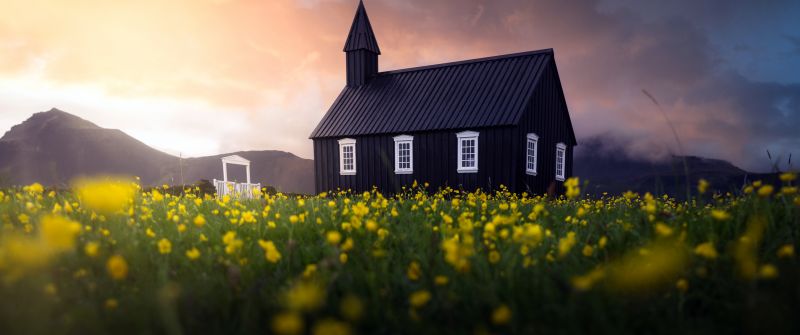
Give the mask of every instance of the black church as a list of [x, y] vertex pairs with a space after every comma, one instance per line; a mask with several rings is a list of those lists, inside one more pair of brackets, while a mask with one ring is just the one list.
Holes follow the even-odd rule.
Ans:
[[347, 84], [310, 136], [314, 145], [315, 185], [316, 193], [339, 189], [361, 192], [376, 187], [384, 193], [394, 193], [416, 181], [430, 183], [432, 191], [442, 186], [470, 190], [478, 189], [493, 190], [503, 185], [515, 192], [543, 193], [561, 190], [563, 181], [572, 175], [573, 147], [577, 144], [559, 77], [552, 49], [533, 51], [383, 72], [378, 72], [378, 57], [381, 53], [364, 6], [360, 2], [345, 45]]

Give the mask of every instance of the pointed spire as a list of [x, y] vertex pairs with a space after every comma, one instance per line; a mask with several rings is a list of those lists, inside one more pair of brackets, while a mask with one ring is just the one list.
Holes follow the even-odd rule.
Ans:
[[361, 49], [365, 49], [379, 55], [381, 54], [380, 50], [364, 6], [363, 1], [359, 1], [359, 5], [350, 30], [344, 49], [345, 52], [353, 51]]

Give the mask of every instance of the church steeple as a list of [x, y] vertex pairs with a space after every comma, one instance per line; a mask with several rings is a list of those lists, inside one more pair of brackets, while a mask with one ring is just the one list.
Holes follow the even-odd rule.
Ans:
[[378, 55], [380, 55], [380, 50], [364, 6], [363, 1], [360, 1], [346, 42], [344, 48], [346, 56], [347, 85], [355, 87], [365, 84], [378, 73]]

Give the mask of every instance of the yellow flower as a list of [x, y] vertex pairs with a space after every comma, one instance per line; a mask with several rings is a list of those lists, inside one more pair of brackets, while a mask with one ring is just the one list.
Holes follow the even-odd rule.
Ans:
[[415, 281], [419, 280], [420, 276], [422, 275], [422, 271], [420, 265], [417, 261], [412, 261], [409, 265], [407, 269], [407, 276], [409, 280]]
[[655, 226], [655, 230], [657, 234], [658, 235], [664, 237], [670, 236], [673, 233], [672, 228], [662, 223], [657, 223]]
[[703, 194], [706, 193], [707, 190], [710, 185], [708, 181], [704, 179], [699, 179], [697, 187], [699, 194]]
[[200, 227], [201, 227], [206, 224], [206, 221], [203, 215], [202, 214], [198, 214], [194, 219], [193, 222], [195, 226]]
[[435, 275], [434, 281], [435, 285], [439, 286], [443, 286], [448, 284], [449, 280], [450, 279], [446, 276], [442, 275], [437, 275], [436, 277]]
[[503, 304], [496, 308], [493, 312], [491, 318], [493, 324], [498, 325], [503, 325], [508, 324], [512, 317], [512, 311], [507, 305]]
[[785, 172], [780, 175], [779, 179], [785, 183], [787, 183], [793, 181], [797, 178], [797, 175], [793, 172]]
[[162, 238], [158, 243], [158, 249], [161, 254], [167, 254], [171, 253], [172, 248], [172, 244], [171, 243], [168, 239], [164, 238]]
[[116, 309], [118, 306], [118, 302], [117, 300], [113, 298], [110, 298], [105, 300], [104, 305], [105, 308], [111, 310]]
[[74, 187], [76, 194], [84, 206], [99, 213], [108, 214], [112, 214], [123, 210], [132, 200], [136, 190], [134, 186], [131, 182], [116, 180], [105, 178], [97, 179], [82, 179], [75, 182]]
[[778, 277], [778, 270], [774, 265], [770, 264], [765, 264], [760, 267], [759, 272], [759, 277], [765, 279], [772, 279]]
[[762, 185], [758, 190], [757, 194], [761, 197], [767, 197], [772, 194], [772, 193], [774, 189], [772, 185]]
[[565, 196], [566, 195], [568, 199], [572, 199], [578, 197], [580, 194], [579, 182], [579, 178], [577, 177], [572, 177], [567, 179], [564, 183], [564, 185], [566, 188]]
[[273, 332], [277, 334], [284, 335], [294, 335], [302, 333], [304, 326], [303, 320], [300, 314], [296, 312], [284, 312], [273, 317], [271, 324]]
[[688, 281], [684, 278], [680, 278], [676, 283], [676, 289], [677, 289], [681, 292], [685, 292], [687, 291], [689, 286]]
[[87, 256], [92, 257], [96, 257], [99, 253], [99, 247], [100, 247], [99, 243], [95, 242], [88, 242], [84, 247], [84, 251]]
[[786, 195], [793, 195], [798, 193], [798, 188], [795, 186], [785, 186], [781, 188], [781, 194]]
[[54, 251], [65, 251], [74, 248], [75, 241], [75, 237], [81, 230], [81, 224], [59, 216], [48, 215], [48, 216], [43, 217], [40, 223], [40, 238], [46, 247]]
[[776, 254], [779, 258], [793, 258], [795, 254], [795, 250], [793, 245], [789, 244], [786, 244], [779, 248]]
[[43, 186], [41, 184], [37, 183], [33, 183], [33, 184], [26, 186], [25, 189], [29, 192], [33, 194], [42, 194], [44, 190]]
[[313, 311], [321, 307], [325, 299], [325, 292], [318, 284], [311, 282], [303, 281], [296, 284], [285, 293], [285, 301], [288, 308], [295, 311]]
[[582, 250], [582, 254], [586, 257], [588, 257], [592, 256], [594, 252], [594, 248], [590, 245], [586, 244]]
[[493, 250], [489, 252], [488, 259], [491, 264], [495, 264], [499, 262], [501, 258], [501, 254], [497, 251], [495, 250]]
[[336, 246], [341, 242], [342, 236], [338, 231], [328, 231], [326, 234], [326, 239], [328, 243], [334, 246]]
[[598, 246], [600, 249], [604, 249], [607, 244], [608, 239], [607, 238], [606, 236], [602, 236], [598, 241]]
[[125, 279], [128, 273], [128, 264], [122, 256], [118, 255], [114, 255], [107, 260], [106, 265], [107, 271], [113, 280], [121, 280]]
[[154, 202], [159, 202], [164, 200], [164, 196], [156, 189], [153, 189], [151, 192], [151, 197]]
[[201, 255], [201, 253], [196, 247], [186, 251], [186, 255], [190, 260], [194, 260], [198, 259]]
[[348, 260], [348, 256], [347, 253], [343, 252], [339, 254], [339, 259], [340, 263], [345, 264], [346, 264]]
[[343, 322], [333, 319], [323, 319], [315, 324], [312, 330], [312, 335], [349, 335], [353, 332], [350, 327], [347, 323]]
[[260, 246], [265, 252], [265, 259], [271, 263], [277, 263], [281, 259], [281, 255], [272, 241], [259, 240], [258, 242]]
[[729, 219], [731, 215], [724, 210], [718, 209], [712, 209], [710, 213], [713, 219], [714, 219], [718, 221], [724, 221]]
[[718, 254], [714, 246], [713, 242], [706, 242], [695, 246], [694, 253], [707, 259], [713, 260], [717, 258]]
[[559, 239], [558, 244], [558, 253], [559, 257], [563, 257], [568, 254], [576, 242], [576, 236], [575, 232], [568, 232], [566, 237]]
[[354, 321], [360, 320], [363, 314], [364, 308], [362, 301], [356, 296], [352, 295], [346, 295], [340, 303], [340, 311], [343, 317], [349, 320]]
[[579, 291], [587, 291], [591, 289], [597, 281], [605, 277], [605, 272], [602, 268], [598, 267], [584, 275], [579, 276], [575, 276], [571, 278], [571, 282], [574, 288]]
[[152, 238], [156, 236], [155, 232], [150, 228], [147, 228], [146, 230], [146, 234], [147, 236]]
[[430, 301], [431, 297], [431, 293], [426, 290], [420, 290], [412, 293], [409, 298], [409, 302], [412, 307], [416, 308], [420, 308], [426, 305]]

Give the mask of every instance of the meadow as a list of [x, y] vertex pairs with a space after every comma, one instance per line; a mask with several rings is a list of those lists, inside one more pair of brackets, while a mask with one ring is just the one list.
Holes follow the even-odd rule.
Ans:
[[220, 333], [231, 334], [386, 334], [625, 333], [799, 333], [800, 269], [796, 253], [800, 236], [800, 202], [794, 173], [781, 174], [782, 185], [751, 184], [736, 194], [710, 194], [702, 180], [689, 201], [633, 193], [597, 198], [582, 197], [578, 178], [569, 179], [565, 196], [551, 198], [499, 191], [488, 193], [448, 189], [432, 192], [422, 183], [390, 198], [373, 191], [361, 194], [338, 192], [309, 196], [258, 194], [255, 199], [218, 198], [189, 191], [182, 195], [170, 195], [161, 188], [143, 190], [134, 182], [101, 179], [77, 181], [70, 191], [51, 191], [37, 184], [0, 191], [0, 334], [78, 334], [111, 333], [176, 334]]

